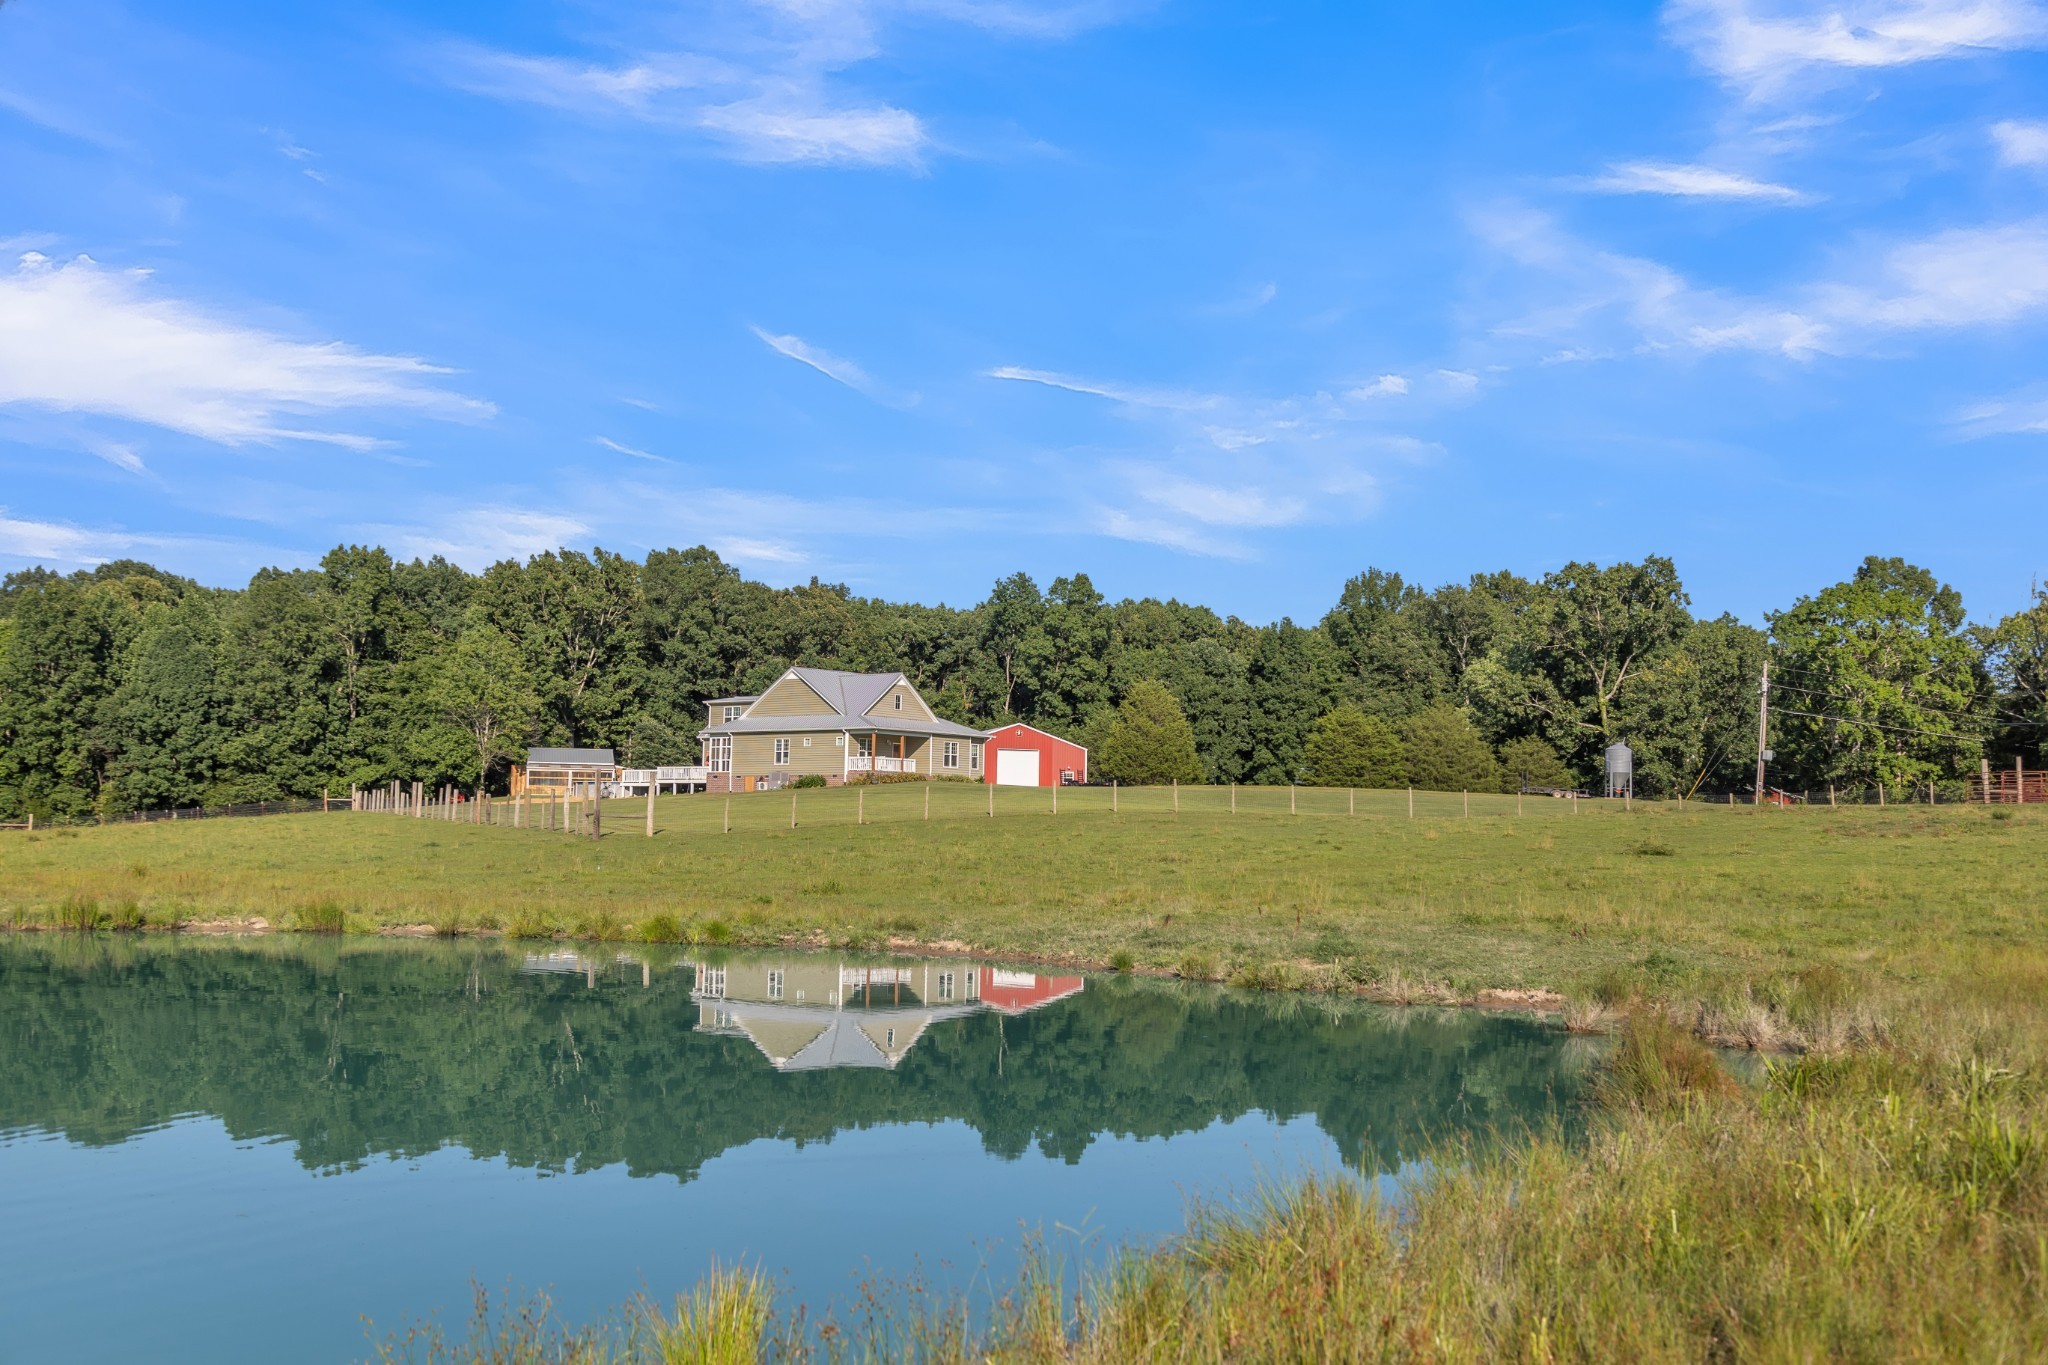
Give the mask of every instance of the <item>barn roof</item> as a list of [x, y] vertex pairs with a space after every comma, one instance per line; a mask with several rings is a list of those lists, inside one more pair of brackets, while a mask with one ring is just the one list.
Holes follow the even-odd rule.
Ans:
[[528, 751], [527, 764], [529, 769], [535, 766], [616, 767], [614, 751], [608, 748], [558, 748], [536, 747]]

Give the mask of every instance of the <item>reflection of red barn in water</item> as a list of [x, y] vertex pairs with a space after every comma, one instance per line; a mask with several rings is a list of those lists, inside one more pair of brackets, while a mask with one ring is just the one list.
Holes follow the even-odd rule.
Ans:
[[980, 997], [985, 1005], [1010, 1015], [1017, 1015], [1081, 992], [1085, 983], [1081, 976], [1047, 977], [1033, 973], [990, 968], [981, 986]]

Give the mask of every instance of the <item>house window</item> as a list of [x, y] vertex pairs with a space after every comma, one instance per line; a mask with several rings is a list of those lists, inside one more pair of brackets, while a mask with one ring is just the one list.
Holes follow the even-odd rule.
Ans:
[[779, 1000], [783, 998], [784, 992], [784, 972], [780, 970], [770, 970], [767, 974], [767, 994], [770, 1000]]
[[813, 747], [813, 739], [809, 736], [805, 736], [802, 741], [803, 747]]
[[886, 1039], [885, 1046], [893, 1049], [895, 1041], [895, 1030], [891, 1028], [886, 1031]]
[[945, 741], [942, 750], [942, 767], [949, 769], [957, 769], [959, 765], [959, 741]]
[[970, 767], [978, 772], [982, 765], [982, 743], [978, 742], [970, 742]]
[[714, 968], [700, 968], [700, 979], [698, 985], [699, 993], [714, 997], [723, 997], [726, 989], [726, 969], [722, 967]]
[[704, 755], [706, 768], [712, 772], [729, 773], [731, 769], [732, 738], [728, 736], [710, 736], [704, 740]]
[[845, 748], [846, 736], [842, 734], [835, 738], [835, 747]]
[[790, 760], [790, 741], [786, 738], [778, 738], [773, 741], [774, 766], [787, 766]]
[[954, 998], [955, 983], [955, 975], [951, 972], [941, 972], [938, 977], [938, 998], [942, 1001], [947, 1001]]
[[728, 723], [738, 719], [744, 708], [738, 705], [728, 705], [723, 708], [723, 720]]
[[895, 710], [900, 711], [903, 709], [903, 698], [900, 692], [893, 695], [893, 705]]

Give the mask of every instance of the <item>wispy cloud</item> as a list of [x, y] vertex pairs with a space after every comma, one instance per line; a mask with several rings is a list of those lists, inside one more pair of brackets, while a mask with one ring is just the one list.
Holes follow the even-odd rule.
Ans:
[[1632, 331], [1638, 350], [1768, 350], [1796, 358], [1866, 349], [1883, 336], [1922, 331], [2010, 325], [2048, 314], [2048, 220], [1957, 229], [1863, 253], [1872, 263], [1842, 278], [1818, 281], [1773, 297], [1746, 296], [1700, 287], [1662, 263], [1599, 249], [1569, 236], [1544, 215], [1518, 209], [1481, 217], [1481, 236], [1537, 276], [1535, 305], [1496, 329], [1501, 335], [1576, 340], [1580, 346], [1623, 343]]
[[[1412, 393], [1411, 380], [1395, 373], [1341, 391], [1270, 398], [1132, 384], [1021, 366], [1003, 366], [986, 372], [989, 378], [1034, 384], [1116, 404], [1141, 435], [1129, 458], [1105, 460], [1102, 448], [1090, 447], [1072, 456], [1090, 469], [1085, 482], [1098, 490], [1091, 519], [1102, 534], [1201, 555], [1239, 559], [1256, 558], [1255, 536], [1293, 526], [1350, 522], [1376, 514], [1383, 498], [1379, 469], [1411, 465], [1440, 453], [1432, 443], [1382, 429], [1390, 398]], [[1435, 371], [1425, 379], [1431, 405], [1464, 396], [1457, 372]]]
[[1761, 201], [1791, 204], [1807, 202], [1808, 196], [1787, 186], [1762, 181], [1714, 167], [1695, 164], [1632, 162], [1613, 165], [1606, 173], [1584, 182], [1584, 187], [1595, 192], [1615, 194], [1650, 194], [1686, 198]]
[[1794, 0], [1773, 4], [1749, 0], [1670, 0], [1663, 13], [1671, 35], [1725, 81], [1757, 99], [1797, 93], [1801, 79], [1822, 73], [1894, 67], [1995, 51], [2031, 49], [2048, 44], [2048, 9], [2036, 0]]
[[708, 141], [738, 160], [762, 163], [916, 168], [937, 145], [917, 113], [851, 91], [846, 72], [885, 53], [884, 32], [891, 23], [913, 17], [967, 25], [1001, 36], [1056, 40], [1120, 16], [1123, 6], [1002, 4], [963, 0], [758, 0], [754, 5], [733, 9], [728, 20], [698, 25], [695, 50], [638, 49], [611, 61], [513, 53], [464, 44], [444, 48], [434, 64], [450, 85], [493, 98], [535, 104], [587, 118], [630, 120]]
[[2048, 166], [2048, 122], [2033, 122], [2008, 120], [1995, 124], [1991, 131], [2002, 164], [2013, 166]]
[[372, 354], [338, 343], [299, 342], [222, 317], [152, 290], [146, 272], [110, 270], [83, 256], [62, 265], [31, 251], [12, 275], [0, 276], [0, 405], [19, 404], [55, 411], [99, 414], [175, 430], [227, 445], [302, 439], [366, 450], [378, 443], [371, 437], [334, 429], [319, 418], [341, 412], [402, 411], [443, 419], [475, 419], [491, 415], [491, 405], [451, 392], [441, 384], [448, 371], [415, 358]]
[[1957, 415], [1956, 424], [1958, 431], [1968, 439], [1998, 435], [2021, 435], [2048, 434], [2048, 395], [2038, 390], [1975, 405]]
[[640, 460], [668, 464], [675, 463], [667, 458], [639, 448], [624, 444], [603, 436], [597, 436], [592, 438], [595, 444], [621, 454]]
[[774, 334], [755, 325], [752, 330], [757, 337], [776, 352], [807, 366], [845, 386], [871, 396], [875, 390], [874, 381], [858, 364], [812, 345], [799, 336]]
[[577, 516], [504, 504], [494, 504], [455, 510], [430, 526], [375, 526], [367, 528], [401, 553], [423, 557], [439, 556], [474, 572], [505, 560], [522, 560], [537, 554], [591, 543], [593, 527]]
[[256, 564], [293, 557], [277, 548], [231, 538], [129, 531], [117, 526], [84, 526], [77, 523], [13, 516], [5, 506], [0, 506], [0, 560], [55, 566], [91, 566], [126, 557], [149, 556], [175, 561], [185, 572], [195, 572], [201, 562], [227, 566], [245, 572]]

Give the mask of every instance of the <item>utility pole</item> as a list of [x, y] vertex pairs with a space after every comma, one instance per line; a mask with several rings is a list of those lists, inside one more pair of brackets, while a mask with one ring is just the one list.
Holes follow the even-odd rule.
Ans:
[[1755, 804], [1761, 805], [1765, 789], [1766, 771], [1768, 714], [1769, 692], [1769, 663], [1767, 657], [1763, 663], [1760, 690], [1759, 729], [1755, 775]]

